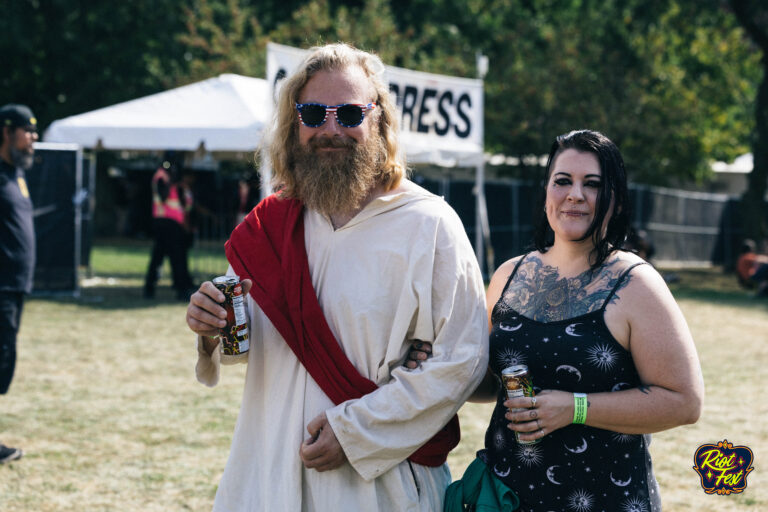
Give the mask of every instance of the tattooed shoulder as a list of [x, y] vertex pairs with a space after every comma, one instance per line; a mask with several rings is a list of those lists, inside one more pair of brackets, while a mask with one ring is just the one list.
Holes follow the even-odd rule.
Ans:
[[[559, 321], [583, 315], [601, 308], [621, 278], [626, 266], [619, 258], [613, 258], [595, 271], [588, 270], [577, 276], [568, 279], [559, 275], [558, 268], [546, 265], [537, 256], [530, 256], [520, 266], [516, 275], [500, 299], [506, 307], [535, 320], [543, 322]], [[627, 276], [618, 287], [617, 291], [623, 289], [628, 283], [631, 276]], [[610, 299], [610, 304], [619, 299], [615, 293]]]

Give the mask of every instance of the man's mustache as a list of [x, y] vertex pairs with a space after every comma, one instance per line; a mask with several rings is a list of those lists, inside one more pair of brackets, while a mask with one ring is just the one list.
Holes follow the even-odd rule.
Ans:
[[349, 137], [340, 137], [336, 136], [332, 137], [322, 136], [316, 136], [309, 140], [309, 147], [313, 150], [327, 148], [336, 148], [353, 149], [357, 143], [355, 140]]

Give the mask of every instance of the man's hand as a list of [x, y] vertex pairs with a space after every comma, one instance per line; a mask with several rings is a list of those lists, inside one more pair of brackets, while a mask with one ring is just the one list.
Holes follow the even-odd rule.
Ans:
[[347, 459], [328, 421], [325, 413], [322, 413], [312, 420], [307, 426], [310, 437], [304, 441], [300, 447], [299, 454], [306, 468], [313, 468], [320, 472], [331, 470], [340, 467]]
[[[186, 319], [188, 327], [194, 332], [202, 337], [204, 350], [210, 355], [218, 344], [216, 337], [219, 333], [219, 329], [226, 326], [226, 310], [220, 304], [224, 299], [224, 294], [214, 286], [212, 282], [206, 280], [190, 298], [190, 302], [187, 309]], [[243, 294], [247, 296], [252, 284], [251, 280], [245, 279], [241, 283]]]
[[[226, 310], [219, 304], [224, 301], [224, 294], [214, 286], [212, 282], [206, 280], [200, 287], [190, 298], [190, 302], [187, 309], [186, 320], [190, 329], [197, 334], [203, 336], [216, 337], [219, 333], [219, 329], [226, 326]], [[250, 290], [252, 282], [245, 278], [241, 283], [243, 294], [245, 297]]]

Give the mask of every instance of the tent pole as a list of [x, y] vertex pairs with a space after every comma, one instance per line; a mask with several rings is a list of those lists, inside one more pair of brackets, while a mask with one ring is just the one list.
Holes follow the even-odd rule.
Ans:
[[476, 168], [476, 180], [475, 184], [476, 200], [476, 211], [475, 242], [476, 255], [478, 262], [482, 268], [484, 256], [487, 272], [487, 276], [489, 280], [494, 271], [494, 252], [491, 244], [490, 231], [484, 187], [484, 161], [482, 157]]

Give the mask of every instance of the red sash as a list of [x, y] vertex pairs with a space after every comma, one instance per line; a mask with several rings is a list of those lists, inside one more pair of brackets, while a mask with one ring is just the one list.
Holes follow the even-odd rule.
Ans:
[[[345, 401], [358, 398], [377, 389], [377, 385], [361, 375], [346, 356], [327, 323], [312, 284], [304, 241], [303, 206], [299, 200], [280, 199], [274, 194], [259, 203], [235, 229], [225, 245], [227, 259], [236, 273], [243, 279], [251, 279], [253, 283], [250, 294], [286, 341], [301, 363], [330, 399], [337, 405]], [[444, 463], [450, 450], [458, 444], [460, 437], [458, 417], [454, 416], [446, 426], [409, 458], [414, 463], [435, 467]]]

